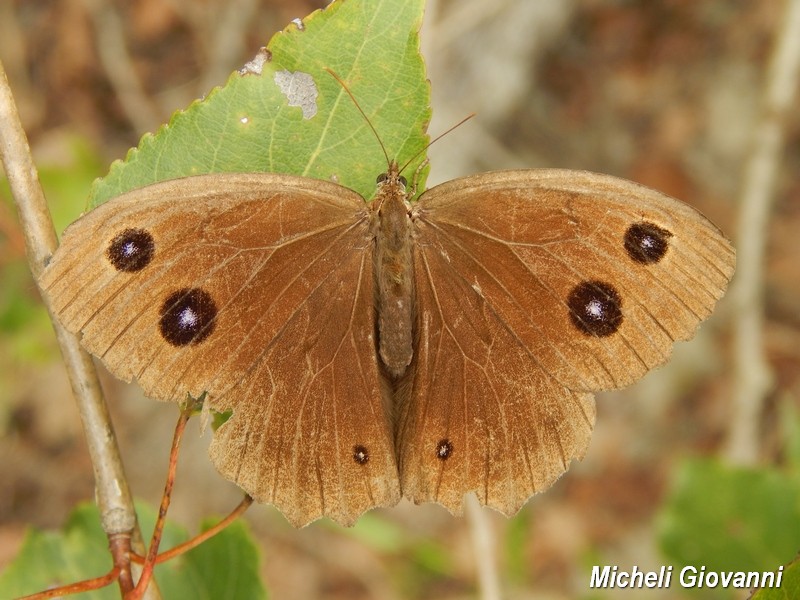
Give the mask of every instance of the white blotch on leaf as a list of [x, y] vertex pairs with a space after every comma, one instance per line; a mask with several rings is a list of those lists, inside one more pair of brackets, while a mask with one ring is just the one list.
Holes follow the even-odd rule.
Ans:
[[238, 72], [241, 76], [250, 75], [262, 75], [264, 65], [271, 60], [271, 52], [266, 47], [262, 47], [251, 61], [247, 62]]
[[245, 125], [249, 123], [249, 118], [245, 116], [240, 118], [240, 123]]
[[274, 81], [282, 93], [286, 96], [289, 106], [301, 107], [304, 119], [310, 119], [317, 114], [317, 108], [316, 99], [318, 95], [317, 87], [312, 76], [307, 73], [301, 72], [291, 72], [285, 70], [274, 73]]
[[292, 20], [292, 23], [296, 25], [296, 26], [299, 31], [303, 31], [305, 28], [305, 26], [303, 22], [300, 18], [296, 18]]

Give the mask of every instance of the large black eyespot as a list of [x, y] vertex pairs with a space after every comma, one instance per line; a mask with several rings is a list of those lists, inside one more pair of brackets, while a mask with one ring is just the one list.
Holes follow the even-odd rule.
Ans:
[[613, 286], [600, 281], [583, 281], [572, 290], [567, 301], [571, 321], [576, 328], [586, 335], [601, 337], [607, 337], [617, 332], [623, 322], [622, 305], [622, 299]]
[[218, 309], [211, 295], [201, 288], [185, 288], [172, 293], [163, 303], [160, 312], [159, 329], [165, 340], [174, 346], [182, 346], [199, 343], [206, 339], [213, 331]]

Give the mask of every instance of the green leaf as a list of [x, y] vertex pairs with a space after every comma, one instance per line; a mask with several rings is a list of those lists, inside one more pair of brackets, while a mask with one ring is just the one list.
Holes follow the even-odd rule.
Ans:
[[[430, 117], [429, 90], [419, 49], [418, 35], [424, 0], [339, 0], [305, 18], [301, 28], [294, 23], [272, 38], [264, 55], [272, 58], [256, 69], [260, 74], [235, 72], [224, 87], [213, 89], [206, 98], [177, 113], [154, 135], [145, 135], [137, 148], [130, 151], [125, 161], [113, 164], [107, 177], [95, 183], [89, 205], [95, 206], [116, 195], [158, 181], [201, 173], [224, 172], [281, 172], [321, 179], [333, 179], [369, 198], [375, 193], [375, 177], [386, 169], [386, 159], [367, 123], [343, 88], [326, 69], [331, 69], [344, 80], [378, 133], [390, 157], [403, 164], [423, 149], [427, 141], [425, 130]], [[296, 105], [279, 86], [294, 77], [294, 86], [318, 94], [313, 102], [314, 114]], [[424, 156], [416, 156], [405, 172], [413, 174]], [[425, 169], [420, 173], [418, 190], [423, 189]]]
[[665, 554], [681, 565], [705, 566], [708, 571], [772, 571], [792, 558], [800, 545], [800, 479], [794, 474], [771, 469], [749, 469], [732, 467], [710, 459], [688, 461], [681, 467], [676, 482], [663, 510], [660, 521], [660, 541]]
[[[237, 520], [220, 533], [183, 556], [159, 567], [157, 574], [160, 589], [164, 598], [185, 598], [217, 600], [253, 599], [266, 598], [266, 592], [259, 578], [259, 551], [244, 522]], [[203, 532], [216, 524], [217, 520], [204, 520], [202, 528]]]
[[[52, 341], [52, 325], [44, 308], [38, 300], [38, 291], [30, 273], [28, 264], [23, 253], [16, 254], [12, 252], [4, 254], [0, 272], [0, 334], [3, 344], [0, 354], [0, 412], [7, 408], [4, 402], [9, 394], [14, 394], [9, 388], [18, 389], [20, 378], [26, 377], [25, 370], [31, 367], [29, 363], [52, 360], [56, 348]], [[85, 205], [86, 191], [94, 178], [101, 172], [100, 159], [85, 140], [65, 133], [56, 140], [60, 150], [58, 163], [47, 163], [38, 165], [39, 178], [49, 202], [52, 216], [58, 230], [77, 217]], [[10, 188], [6, 178], [0, 173], [0, 201], [8, 211], [14, 211]]]
[[[63, 530], [59, 532], [29, 530], [18, 555], [0, 577], [0, 597], [11, 598], [103, 575], [112, 568], [107, 539], [100, 528], [96, 508], [83, 504], [73, 512]], [[120, 598], [116, 586], [90, 593], [71, 596], [77, 600], [93, 598], [102, 600]]]
[[796, 559], [784, 568], [780, 587], [770, 588], [766, 588], [755, 591], [750, 598], [753, 600], [795, 600], [800, 597], [800, 559]]
[[[10, 598], [41, 591], [50, 587], [64, 585], [100, 576], [108, 572], [112, 566], [107, 539], [100, 525], [98, 509], [92, 504], [86, 503], [77, 507], [61, 531], [29, 530], [16, 558], [0, 576], [0, 598]], [[156, 568], [156, 578], [164, 598], [247, 598], [257, 599], [267, 597], [258, 575], [259, 553], [244, 523], [236, 522], [209, 540], [187, 553]], [[187, 531], [168, 522], [165, 528], [161, 545], [162, 552], [188, 539]], [[119, 600], [119, 588], [115, 583], [100, 590], [71, 596], [78, 600]], [[156, 510], [137, 503], [137, 510], [142, 526], [143, 535], [148, 537], [154, 525]]]

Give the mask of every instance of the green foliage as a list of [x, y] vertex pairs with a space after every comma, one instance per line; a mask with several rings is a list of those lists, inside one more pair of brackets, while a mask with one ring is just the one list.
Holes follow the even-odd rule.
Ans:
[[[61, 531], [30, 530], [18, 555], [0, 577], [0, 597], [9, 598], [44, 590], [48, 587], [62, 585], [100, 576], [108, 572], [112, 566], [107, 539], [100, 526], [98, 510], [94, 505], [86, 503], [77, 507]], [[180, 598], [214, 599], [265, 598], [266, 593], [258, 577], [259, 552], [244, 523], [238, 521], [192, 551], [156, 567], [156, 579], [165, 599]], [[188, 533], [176, 525], [167, 523], [160, 548], [168, 549], [188, 539]], [[101, 590], [70, 596], [75, 599], [110, 600], [119, 599], [119, 589], [116, 583]], [[155, 520], [156, 510], [137, 503], [137, 512], [141, 521], [143, 534], [152, 530]], [[206, 521], [204, 529], [213, 524]]]
[[[797, 453], [797, 440], [800, 429], [796, 411], [787, 405], [783, 411], [784, 438], [788, 463], [785, 468], [747, 468], [730, 466], [714, 459], [691, 459], [681, 466], [671, 493], [662, 510], [660, 522], [660, 540], [665, 555], [676, 563], [676, 572], [685, 565], [704, 566], [707, 571], [774, 571], [794, 558], [800, 547], [800, 472]], [[784, 568], [781, 587], [762, 590], [753, 597], [760, 599], [784, 599], [800, 597], [800, 569], [796, 562]], [[707, 597], [732, 597], [733, 590], [718, 589], [697, 592]]]
[[745, 570], [773, 570], [793, 557], [800, 542], [800, 479], [772, 469], [754, 469], [731, 467], [712, 459], [695, 459], [687, 462], [681, 467], [672, 493], [664, 509], [660, 536], [663, 549], [668, 556], [683, 565], [705, 565], [708, 570], [730, 571]]
[[509, 580], [518, 585], [524, 585], [530, 575], [526, 554], [526, 545], [532, 529], [534, 510], [522, 510], [512, 519], [507, 524], [505, 536], [505, 552], [506, 562], [508, 566]]
[[382, 555], [403, 557], [397, 564], [403, 565], [393, 573], [395, 583], [394, 588], [402, 591], [402, 597], [420, 597], [427, 584], [452, 574], [452, 557], [449, 549], [436, 541], [426, 537], [415, 536], [395, 523], [386, 520], [377, 515], [369, 513], [362, 517], [352, 529], [338, 529], [344, 534], [357, 539], [366, 546], [373, 548]]
[[[421, 22], [423, 1], [365, 0], [360, 2], [340, 0], [304, 19], [302, 29], [294, 24], [274, 36], [267, 47], [272, 59], [264, 64], [260, 74], [234, 72], [224, 87], [212, 90], [206, 98], [177, 113], [154, 135], [145, 135], [124, 161], [113, 164], [107, 177], [95, 184], [90, 205], [94, 206], [116, 195], [156, 181], [202, 173], [221, 172], [279, 172], [335, 180], [369, 198], [374, 193], [376, 176], [386, 170], [386, 160], [369, 126], [341, 85], [324, 69], [331, 69], [344, 80], [382, 139], [390, 158], [405, 162], [421, 151], [427, 140], [425, 130], [430, 117], [429, 92], [417, 35]], [[310, 74], [316, 94], [314, 116], [305, 115], [301, 108], [290, 104], [274, 77], [285, 72]], [[406, 171], [412, 174], [424, 157], [418, 155]], [[422, 172], [419, 189], [425, 178]]]
[[[19, 383], [28, 379], [41, 364], [52, 361], [57, 352], [48, 315], [39, 301], [37, 289], [29, 270], [20, 237], [10, 236], [1, 240], [0, 248], [3, 252], [0, 268], [0, 424], [4, 425], [15, 399], [19, 398], [24, 388]], [[63, 142], [62, 162], [39, 165], [39, 177], [50, 207], [58, 231], [80, 214], [85, 205], [86, 191], [94, 178], [101, 172], [100, 159], [84, 140], [68, 136]], [[11, 194], [6, 178], [0, 176], [0, 202], [8, 215], [13, 214]]]
[[796, 559], [784, 568], [783, 577], [780, 588], [767, 588], [758, 590], [751, 596], [752, 600], [795, 600], [800, 597], [800, 559]]
[[[664, 554], [675, 563], [676, 574], [684, 565], [705, 566], [707, 571], [775, 571], [795, 558], [800, 545], [800, 416], [789, 402], [780, 407], [786, 463], [783, 469], [773, 467], [749, 468], [731, 466], [710, 458], [687, 460], [679, 469], [670, 494], [663, 506], [659, 521], [659, 537]], [[760, 591], [754, 598], [779, 599], [800, 597], [800, 570], [796, 561], [785, 568], [781, 588]], [[732, 597], [733, 590], [708, 590], [696, 592], [707, 597]]]

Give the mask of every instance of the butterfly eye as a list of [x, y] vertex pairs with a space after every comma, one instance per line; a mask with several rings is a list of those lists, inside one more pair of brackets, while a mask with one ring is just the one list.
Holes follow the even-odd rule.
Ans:
[[376, 183], [380, 184], [385, 182], [388, 178], [388, 174], [386, 173], [382, 173], [378, 175], [376, 179]]
[[405, 188], [407, 185], [407, 181], [405, 177], [401, 175], [400, 177], [399, 175], [399, 181]]

